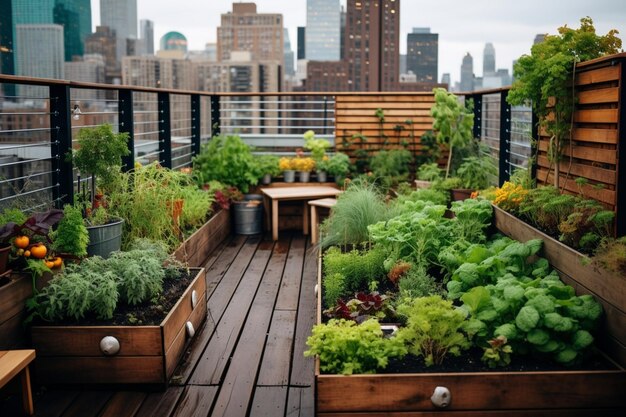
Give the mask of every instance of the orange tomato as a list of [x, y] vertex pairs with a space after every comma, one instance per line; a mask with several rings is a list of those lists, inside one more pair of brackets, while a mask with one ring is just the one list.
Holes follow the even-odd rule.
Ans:
[[54, 268], [54, 262], [52, 261], [47, 261], [49, 260], [45, 261], [45, 265], [49, 268], [51, 269]]
[[14, 241], [14, 245], [18, 248], [23, 249], [27, 248], [30, 242], [30, 240], [28, 236], [17, 236]]
[[29, 250], [25, 250], [23, 254], [24, 257], [30, 257], [31, 255], [31, 251]]
[[63, 262], [62, 258], [60, 257], [55, 257], [53, 260], [54, 267], [57, 268], [62, 266]]
[[34, 258], [40, 259], [44, 259], [47, 253], [47, 249], [46, 246], [40, 244], [40, 245], [33, 246], [31, 249], [31, 253]]

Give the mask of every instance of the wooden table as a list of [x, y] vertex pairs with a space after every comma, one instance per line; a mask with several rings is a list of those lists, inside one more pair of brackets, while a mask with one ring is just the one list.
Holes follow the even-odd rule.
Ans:
[[319, 223], [317, 211], [317, 207], [330, 208], [335, 206], [338, 201], [334, 198], [325, 198], [323, 199], [312, 200], [308, 202], [310, 209], [311, 235], [311, 244], [317, 244], [319, 237]]
[[29, 365], [35, 358], [35, 350], [29, 349], [24, 350], [18, 350], [0, 351], [0, 388], [4, 386], [16, 376], [20, 375], [22, 391], [22, 397], [23, 407], [25, 414], [30, 416], [34, 414], [34, 409], [32, 395], [29, 369]]
[[[273, 240], [278, 240], [279, 201], [284, 201], [303, 200], [303, 234], [307, 236], [309, 226], [308, 209], [307, 204], [309, 200], [318, 199], [328, 197], [335, 197], [341, 193], [341, 190], [327, 186], [294, 186], [292, 187], [262, 188], [260, 191], [263, 193], [267, 219], [267, 224], [271, 226]], [[270, 200], [271, 202], [271, 219], [270, 216]]]

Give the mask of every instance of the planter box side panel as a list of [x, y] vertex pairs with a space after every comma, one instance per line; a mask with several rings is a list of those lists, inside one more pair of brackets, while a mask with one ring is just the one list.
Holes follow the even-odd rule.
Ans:
[[600, 337], [599, 344], [604, 349], [623, 366], [626, 366], [626, 279], [618, 274], [600, 270], [591, 265], [585, 265], [583, 261], [585, 257], [579, 253], [529, 225], [512, 215], [494, 206], [495, 226], [503, 233], [517, 240], [525, 242], [531, 239], [542, 239], [544, 243], [542, 254], [558, 272], [563, 281], [575, 288], [577, 294], [592, 294], [603, 306], [605, 317], [603, 326], [598, 333]]
[[229, 236], [231, 232], [231, 228], [230, 211], [221, 209], [211, 217], [211, 219], [181, 244], [181, 245], [174, 253], [175, 258], [181, 262], [185, 262], [192, 267], [201, 267], [205, 261], [217, 246], [221, 244], [223, 240]]
[[322, 375], [317, 377], [317, 412], [412, 411], [437, 411], [430, 399], [436, 386], [447, 387], [452, 395], [448, 411], [509, 409], [530, 410], [581, 408], [626, 408], [626, 399], [623, 394], [623, 385], [626, 381], [626, 373], [618, 371], [603, 371], [573, 372], [492, 373], [377, 375], [340, 376], [334, 375]]

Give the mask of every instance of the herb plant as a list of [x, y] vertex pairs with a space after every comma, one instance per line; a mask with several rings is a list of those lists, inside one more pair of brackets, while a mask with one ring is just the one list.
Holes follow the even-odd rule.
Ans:
[[358, 325], [353, 321], [331, 319], [328, 323], [316, 325], [307, 341], [309, 348], [303, 355], [308, 356], [319, 355], [321, 371], [332, 373], [338, 373], [346, 375], [366, 373], [373, 373], [377, 370], [385, 368], [388, 364], [389, 358], [396, 357], [403, 357], [406, 353], [406, 349], [401, 341], [397, 338], [384, 338], [380, 325], [375, 319], [370, 319]]
[[71, 254], [75, 256], [82, 257], [87, 255], [87, 246], [89, 242], [89, 235], [83, 219], [82, 213], [80, 208], [69, 204], [64, 206], [63, 213], [63, 217], [59, 222], [56, 230], [50, 231], [49, 235], [53, 243], [52, 248], [57, 252]]
[[304, 148], [310, 151], [312, 158], [316, 161], [321, 160], [325, 155], [326, 150], [332, 146], [328, 140], [321, 138], [316, 138], [314, 131], [308, 130], [303, 135], [305, 142]]

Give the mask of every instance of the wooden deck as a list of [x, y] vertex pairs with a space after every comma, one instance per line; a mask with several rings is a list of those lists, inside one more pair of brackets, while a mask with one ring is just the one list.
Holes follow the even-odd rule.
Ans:
[[[272, 242], [270, 238], [234, 236], [226, 240], [207, 260], [208, 318], [180, 365], [167, 392], [153, 392], [129, 389], [117, 391], [113, 388], [85, 389], [78, 387], [50, 387], [37, 389], [35, 396], [35, 416], [58, 417], [135, 417], [256, 416], [314, 416], [314, 364], [312, 358], [304, 358], [305, 342], [315, 321], [316, 251], [312, 250], [304, 236], [284, 233], [280, 240]], [[0, 401], [0, 417], [19, 415], [20, 405], [16, 398]]]

